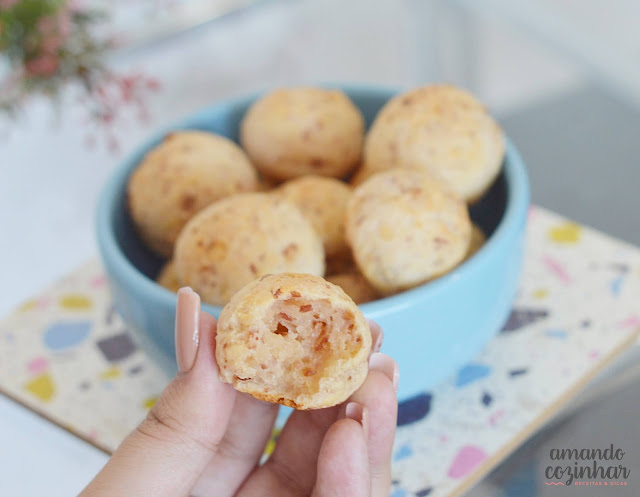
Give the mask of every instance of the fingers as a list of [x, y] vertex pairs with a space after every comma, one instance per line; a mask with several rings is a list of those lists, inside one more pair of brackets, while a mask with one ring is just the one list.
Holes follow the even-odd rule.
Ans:
[[[316, 475], [319, 451], [327, 431], [336, 420], [340, 406], [316, 411], [296, 411], [291, 415], [278, 439], [274, 453], [264, 466], [258, 469], [241, 489], [241, 496], [252, 496], [258, 491], [267, 491], [263, 489], [270, 489], [274, 492], [281, 492], [277, 495], [307, 495], [311, 491], [316, 480]], [[383, 337], [382, 329], [377, 323], [367, 320], [372, 336], [372, 352], [379, 350]]]
[[[322, 445], [318, 461], [317, 482], [312, 497], [337, 496], [354, 496], [389, 497], [391, 486], [391, 458], [397, 418], [397, 401], [396, 394], [399, 378], [398, 366], [392, 358], [380, 353], [373, 353], [370, 359], [370, 371], [364, 383], [341, 410], [347, 418], [358, 420], [363, 428], [355, 432], [354, 423], [346, 424], [347, 420], [339, 420], [328, 430]], [[364, 468], [362, 458], [366, 455], [367, 460]], [[356, 433], [360, 434], [362, 440], [358, 440]]]
[[[258, 462], [271, 433], [277, 411], [277, 405], [262, 402], [243, 394], [237, 394], [230, 422], [225, 435], [220, 444], [219, 450], [209, 463], [192, 491], [194, 497], [208, 495], [213, 488], [218, 495], [233, 495]], [[291, 451], [285, 450], [290, 440], [295, 441], [299, 440], [299, 433], [304, 432], [316, 447], [320, 447], [325, 433], [335, 418], [335, 413], [330, 416], [319, 416], [308, 413], [295, 413], [287, 429], [280, 435], [278, 453], [274, 455], [267, 468], [274, 464], [296, 466], [299, 470], [292, 471], [299, 480], [296, 485], [310, 489], [316, 478], [316, 450], [305, 451], [302, 459], [296, 456], [290, 457]], [[372, 335], [372, 353], [379, 351], [383, 338], [382, 328], [376, 323], [367, 319]], [[261, 479], [265, 478], [265, 474], [256, 474], [253, 482], [245, 486], [244, 491]], [[323, 418], [327, 422], [313, 423], [314, 418]], [[283, 474], [279, 467], [275, 467], [276, 474]], [[291, 448], [301, 447], [296, 442]], [[313, 429], [308, 430], [310, 420]], [[269, 469], [268, 476], [274, 475]]]
[[384, 336], [382, 328], [374, 321], [367, 319], [367, 322], [369, 326], [372, 338], [372, 342], [371, 351], [372, 354], [380, 351], [382, 344]]
[[317, 470], [317, 480], [311, 497], [369, 497], [371, 493], [371, 485], [366, 437], [367, 426], [367, 409], [363, 405], [352, 402], [346, 406], [346, 418], [338, 420], [330, 427], [325, 436], [319, 452]]
[[[254, 473], [241, 489], [240, 496], [252, 496], [259, 492], [271, 492], [280, 496], [289, 496], [308, 495], [315, 485], [318, 467], [318, 453], [323, 444], [324, 437], [341, 412], [343, 418], [346, 412], [346, 405], [315, 411], [296, 411], [292, 414], [278, 439], [274, 453], [268, 461]], [[390, 469], [383, 470], [385, 457], [390, 461], [391, 446], [387, 447], [388, 440], [392, 444], [395, 431], [395, 422], [397, 406], [393, 384], [394, 373], [397, 382], [397, 375], [394, 361], [380, 363], [380, 358], [374, 358], [369, 376], [359, 391], [351, 399], [357, 401], [358, 394], [368, 402], [367, 411], [371, 408], [375, 409], [376, 427], [385, 430], [390, 435], [381, 440], [379, 436], [373, 436], [377, 449], [376, 455], [369, 458], [372, 465], [384, 477], [376, 479], [381, 489], [388, 480], [390, 486]], [[379, 349], [383, 336], [382, 331], [376, 323], [369, 321], [374, 347]], [[382, 390], [380, 398], [377, 402], [372, 394], [380, 385]], [[383, 355], [374, 353], [374, 357]], [[380, 372], [382, 368], [386, 373]], [[344, 450], [349, 450], [345, 445]]]
[[226, 433], [221, 441], [217, 452], [207, 466], [192, 491], [194, 497], [203, 497], [215, 494], [220, 497], [234, 495], [247, 476], [257, 465], [269, 440], [278, 411], [278, 405], [258, 400], [245, 393], [237, 393], [231, 416]]
[[376, 353], [371, 356], [369, 373], [365, 383], [350, 397], [350, 402], [356, 402], [364, 406], [368, 414], [368, 427], [367, 442], [370, 473], [372, 485], [371, 497], [389, 497], [391, 482], [391, 458], [397, 418], [397, 403], [396, 392], [399, 378], [398, 367], [395, 361], [385, 354]]
[[178, 295], [178, 306], [176, 316], [176, 338], [177, 356], [180, 372], [164, 391], [147, 417], [121, 445], [104, 468], [81, 495], [85, 497], [90, 496], [125, 495], [164, 497], [179, 495], [187, 495], [209, 461], [216, 452], [226, 430], [234, 401], [235, 392], [230, 385], [220, 382], [214, 355], [215, 319], [207, 314], [199, 314], [200, 299], [191, 289], [181, 289]]
[[318, 454], [325, 434], [329, 428], [337, 420], [338, 407], [312, 411], [294, 411], [291, 415], [279, 436], [274, 452], [266, 463], [257, 469], [241, 489], [239, 497], [261, 495], [277, 495], [281, 497], [298, 497], [302, 495], [309, 495], [313, 488], [316, 477]]

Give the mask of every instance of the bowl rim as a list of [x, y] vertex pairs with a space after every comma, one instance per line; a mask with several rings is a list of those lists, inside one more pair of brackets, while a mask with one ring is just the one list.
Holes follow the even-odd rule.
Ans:
[[[121, 161], [104, 186], [100, 194], [96, 211], [96, 228], [97, 240], [102, 256], [115, 271], [127, 278], [135, 293], [144, 294], [161, 305], [174, 306], [177, 298], [177, 294], [161, 286], [143, 273], [126, 257], [120, 248], [112, 228], [113, 213], [118, 207], [116, 201], [126, 189], [129, 177], [143, 155], [160, 141], [171, 130], [194, 128], [194, 122], [199, 121], [214, 110], [232, 106], [247, 105], [263, 92], [257, 92], [246, 96], [230, 98], [214, 102], [210, 105], [155, 132]], [[506, 179], [507, 198], [505, 211], [494, 231], [483, 246], [470, 258], [442, 277], [396, 294], [358, 305], [362, 312], [371, 317], [398, 311], [430, 296], [437, 294], [481, 265], [490, 255], [491, 248], [510, 233], [516, 232], [526, 217], [530, 199], [529, 180], [524, 163], [515, 145], [505, 135], [506, 147], [502, 171]], [[317, 86], [343, 89], [347, 94], [390, 99], [403, 90], [384, 86], [330, 83]], [[223, 307], [202, 303], [203, 310], [217, 316]]]

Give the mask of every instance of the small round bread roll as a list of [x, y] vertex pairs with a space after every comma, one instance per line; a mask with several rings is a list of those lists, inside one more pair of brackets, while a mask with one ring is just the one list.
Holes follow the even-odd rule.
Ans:
[[178, 277], [174, 261], [170, 260], [164, 264], [156, 278], [156, 282], [163, 287], [173, 292], [177, 292], [183, 285]]
[[280, 274], [264, 276], [250, 283], [240, 290], [222, 310], [217, 325], [215, 354], [222, 381], [232, 384], [234, 388], [262, 400], [278, 403], [301, 410], [325, 408], [336, 405], [346, 400], [365, 380], [368, 370], [368, 358], [371, 347], [371, 332], [361, 312], [351, 299], [337, 286], [327, 282], [323, 278], [306, 274]]
[[355, 189], [348, 206], [346, 231], [358, 268], [371, 284], [383, 294], [389, 294], [416, 286], [445, 273], [462, 261], [467, 251], [471, 235], [471, 225], [466, 204], [460, 197], [423, 172], [400, 169], [394, 169], [383, 173], [377, 174]]
[[465, 259], [469, 258], [473, 255], [483, 246], [486, 241], [486, 236], [480, 227], [475, 224], [472, 224], [472, 229], [470, 242], [467, 253]]
[[304, 87], [275, 90], [258, 99], [248, 110], [242, 121], [240, 130], [242, 146], [260, 172], [268, 177], [284, 180], [310, 174], [342, 178], [354, 169], [360, 161], [364, 130], [364, 120], [359, 110], [342, 91]]
[[293, 204], [277, 196], [265, 193], [245, 193], [224, 199], [213, 204], [196, 215], [183, 229], [176, 244], [175, 259], [179, 277], [184, 284], [190, 286], [208, 303], [216, 305], [225, 305], [234, 293], [252, 280], [269, 273], [297, 272], [314, 274], [320, 276], [324, 274], [324, 252], [321, 240], [309, 222]]
[[282, 196], [296, 205], [302, 213], [310, 222], [323, 241], [326, 256], [331, 257], [347, 253], [349, 249], [346, 243], [344, 231], [344, 221], [347, 203], [351, 194], [351, 188], [343, 182], [336, 179], [318, 176], [304, 176], [284, 183], [277, 191]]
[[131, 216], [142, 239], [153, 251], [165, 257], [171, 256], [176, 238], [187, 221], [196, 213], [213, 202], [235, 193], [253, 191], [258, 187], [257, 173], [242, 150], [233, 142], [223, 137], [203, 131], [181, 131], [169, 134], [161, 144], [147, 154], [131, 176], [128, 185], [128, 198]]
[[378, 171], [397, 167], [427, 171], [435, 178], [443, 182], [469, 202], [477, 200], [486, 192], [500, 171], [505, 151], [505, 140], [502, 130], [483, 105], [467, 92], [447, 84], [421, 87], [397, 96], [388, 102], [378, 114], [366, 138], [364, 153], [364, 171], [358, 175], [358, 181]]
[[380, 297], [378, 293], [371, 285], [359, 272], [352, 272], [350, 273], [345, 273], [332, 275], [327, 277], [327, 281], [328, 281], [342, 288], [347, 295], [357, 304], [361, 304], [375, 300]]

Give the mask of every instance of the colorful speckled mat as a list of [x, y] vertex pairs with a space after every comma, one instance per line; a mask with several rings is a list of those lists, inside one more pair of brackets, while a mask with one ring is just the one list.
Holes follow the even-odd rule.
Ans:
[[[510, 318], [501, 334], [473, 361], [439, 387], [400, 404], [399, 426], [394, 453], [394, 482], [392, 497], [439, 497], [459, 495], [496, 465], [578, 391], [584, 384], [617, 355], [635, 342], [640, 326], [640, 249], [577, 225], [538, 207], [530, 211], [526, 260], [520, 290]], [[144, 351], [113, 310], [100, 263], [92, 261], [0, 322], [0, 391], [106, 451], [112, 451], [145, 414], [169, 379]]]

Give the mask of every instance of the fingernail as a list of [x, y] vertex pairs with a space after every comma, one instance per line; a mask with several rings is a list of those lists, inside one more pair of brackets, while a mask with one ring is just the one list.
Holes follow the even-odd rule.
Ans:
[[390, 357], [381, 353], [375, 353], [371, 355], [369, 363], [370, 369], [381, 371], [383, 373], [392, 381], [394, 390], [397, 393], [399, 381], [399, 369], [397, 363]]
[[362, 425], [366, 437], [368, 434], [368, 410], [361, 404], [357, 402], [350, 402], [346, 405], [345, 412], [345, 417], [352, 419], [356, 421]]
[[367, 319], [368, 324], [371, 332], [372, 338], [372, 353], [379, 352], [381, 348], [383, 342], [384, 336], [382, 329], [378, 324], [371, 320]]
[[186, 373], [192, 368], [195, 361], [199, 343], [199, 330], [200, 296], [189, 287], [183, 287], [178, 291], [178, 295], [176, 312], [175, 333], [176, 355], [179, 371], [182, 373]]

